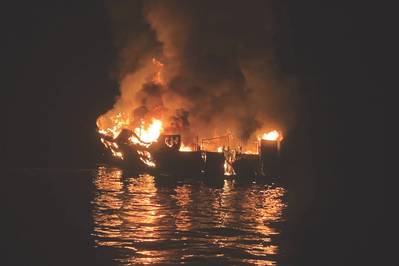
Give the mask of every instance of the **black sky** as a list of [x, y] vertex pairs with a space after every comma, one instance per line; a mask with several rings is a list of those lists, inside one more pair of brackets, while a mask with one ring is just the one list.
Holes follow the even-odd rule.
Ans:
[[[374, 198], [383, 194], [384, 170], [384, 139], [378, 140], [372, 139], [371, 129], [380, 128], [384, 132], [383, 106], [380, 100], [385, 96], [377, 77], [378, 57], [382, 49], [378, 36], [382, 26], [378, 22], [381, 15], [376, 13], [374, 6], [362, 4], [283, 1], [286, 8], [282, 12], [281, 22], [288, 34], [281, 37], [280, 59], [283, 70], [298, 77], [302, 106], [299, 127], [292, 129], [293, 142], [301, 142], [304, 134], [309, 136], [310, 144], [293, 155], [311, 154], [311, 173], [308, 177], [317, 189], [317, 200], [322, 203], [313, 206], [321, 216], [315, 223], [302, 224], [304, 232], [310, 233], [312, 225], [320, 229], [321, 234], [299, 235], [298, 242], [309, 237], [308, 245], [303, 245], [303, 254], [309, 254], [309, 249], [320, 250], [319, 256], [330, 256], [315, 243], [325, 243], [331, 250], [339, 242], [340, 232], [350, 236], [337, 258], [344, 258], [355, 261], [358, 255], [370, 250], [369, 241], [375, 241], [374, 234], [371, 230], [383, 210], [380, 200]], [[100, 147], [95, 134], [95, 121], [98, 115], [111, 107], [118, 92], [117, 81], [111, 77], [117, 57], [107, 11], [102, 1], [27, 1], [23, 3], [13, 3], [9, 2], [2, 6], [2, 76], [2, 136], [1, 148], [7, 165], [15, 167], [59, 167], [68, 166], [91, 167], [96, 161]], [[331, 219], [340, 227], [330, 231]], [[339, 220], [347, 217], [348, 224], [340, 224]], [[324, 203], [333, 206], [327, 210], [323, 210]], [[358, 210], [360, 217], [353, 214], [353, 208]], [[349, 234], [351, 227], [358, 229]], [[368, 216], [371, 208], [374, 214]]]
[[3, 118], [7, 141], [3, 142], [9, 163], [18, 167], [35, 167], [69, 165], [91, 162], [92, 150], [95, 146], [94, 137], [96, 116], [110, 107], [117, 93], [116, 83], [110, 79], [110, 71], [113, 58], [113, 44], [105, 10], [102, 4], [89, 1], [82, 3], [65, 1], [56, 3], [49, 1], [44, 3], [7, 4], [4, 9], [2, 40], [4, 46], [3, 66], [7, 66], [3, 71], [3, 105], [6, 109]]

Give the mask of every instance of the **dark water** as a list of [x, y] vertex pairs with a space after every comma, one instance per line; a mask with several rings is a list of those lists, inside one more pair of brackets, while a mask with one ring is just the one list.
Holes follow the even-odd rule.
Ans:
[[[35, 169], [19, 170], [13, 173], [14, 186], [9, 186], [10, 191], [7, 198], [12, 224], [9, 238], [16, 242], [8, 247], [13, 251], [18, 250], [17, 254], [9, 254], [10, 264], [28, 265], [127, 265], [156, 264], [163, 265], [185, 263], [189, 264], [260, 265], [278, 265], [279, 259], [285, 252], [280, 245], [280, 235], [286, 222], [287, 202], [286, 198], [287, 190], [281, 186], [263, 182], [228, 180], [221, 179], [210, 181], [203, 180], [158, 178], [148, 175], [133, 176], [115, 168], [98, 167], [98, 169], [78, 170], [47, 170]], [[14, 190], [18, 189], [19, 196]]]
[[220, 184], [209, 185], [198, 181], [178, 181], [172, 185], [158, 184], [153, 176], [145, 175], [124, 179], [122, 170], [99, 168], [93, 179], [96, 189], [92, 203], [94, 225], [93, 230], [94, 246], [103, 252], [111, 253], [121, 265], [140, 264], [194, 262], [198, 261], [268, 265], [274, 265], [279, 252], [278, 239], [279, 232], [278, 224], [284, 221], [284, 211], [287, 206], [284, 200], [285, 188], [263, 184], [251, 183], [239, 186], [234, 180], [225, 180]]

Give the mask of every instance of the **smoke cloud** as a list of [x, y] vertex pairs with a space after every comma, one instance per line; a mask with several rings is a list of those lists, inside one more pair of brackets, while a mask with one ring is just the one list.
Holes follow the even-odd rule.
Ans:
[[295, 91], [292, 82], [281, 74], [277, 69], [278, 59], [275, 55], [275, 35], [279, 30], [275, 12], [277, 1], [187, 1], [166, 0], [162, 1], [109, 1], [108, 6], [115, 35], [115, 42], [119, 51], [118, 70], [118, 77], [120, 81], [120, 94], [112, 110], [100, 117], [98, 122], [106, 125], [112, 122], [110, 118], [120, 112], [129, 117], [129, 127], [134, 127], [143, 119], [157, 118], [162, 119], [167, 133], [179, 133], [187, 140], [199, 137], [210, 137], [230, 132], [243, 141], [253, 138], [262, 131], [277, 127], [284, 131], [292, 124], [295, 116]]

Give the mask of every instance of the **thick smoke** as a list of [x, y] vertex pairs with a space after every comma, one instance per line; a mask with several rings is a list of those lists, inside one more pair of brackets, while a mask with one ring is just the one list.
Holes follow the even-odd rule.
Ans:
[[[278, 29], [275, 12], [277, 2], [271, 1], [162, 1], [109, 2], [119, 52], [119, 71], [121, 94], [114, 107], [102, 120], [106, 123], [106, 117], [121, 112], [127, 113], [134, 127], [140, 119], [152, 117], [161, 118], [168, 133], [181, 133], [185, 139], [192, 139], [196, 136], [209, 137], [230, 132], [244, 141], [253, 138], [263, 130], [274, 128], [286, 129], [292, 122], [295, 109], [293, 86], [276, 71], [277, 60], [274, 55], [274, 36]], [[163, 84], [156, 81], [156, 74], [161, 69]], [[157, 58], [163, 65], [153, 62], [152, 58]]]

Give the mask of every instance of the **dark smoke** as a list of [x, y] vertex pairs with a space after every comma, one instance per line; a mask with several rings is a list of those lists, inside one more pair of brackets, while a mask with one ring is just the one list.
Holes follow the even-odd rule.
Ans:
[[[277, 69], [278, 59], [275, 55], [275, 34], [279, 30], [275, 12], [279, 1], [163, 1], [116, 1], [109, 2], [119, 53], [119, 69], [121, 84], [121, 96], [111, 112], [133, 112], [135, 117], [156, 116], [161, 114], [168, 130], [175, 133], [184, 133], [188, 139], [198, 135], [202, 137], [225, 134], [228, 130], [245, 141], [265, 130], [273, 128], [287, 129], [294, 120], [295, 108], [294, 88], [289, 80], [281, 75]], [[150, 81], [156, 71], [151, 61], [152, 56], [158, 59], [164, 64], [162, 71], [164, 82], [163, 86]]]

